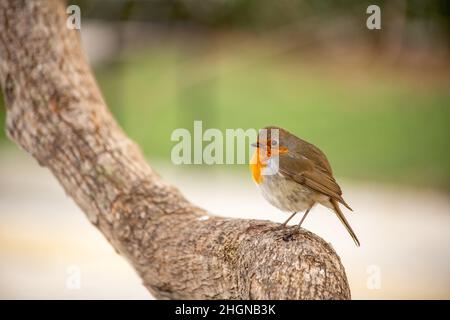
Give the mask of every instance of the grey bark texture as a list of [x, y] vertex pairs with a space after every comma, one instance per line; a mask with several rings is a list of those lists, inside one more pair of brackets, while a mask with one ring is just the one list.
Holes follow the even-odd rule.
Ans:
[[86, 214], [89, 219], [104, 235], [115, 249], [130, 262], [154, 297], [162, 299], [350, 299], [350, 291], [344, 269], [335, 251], [323, 240], [310, 232], [293, 227], [283, 228], [278, 224], [267, 221], [231, 219], [214, 216], [187, 201], [176, 188], [163, 181], [148, 165], [139, 149], [121, 130], [108, 110], [81, 49], [78, 31], [66, 28], [65, 4], [57, 0], [1, 0], [0, 5], [0, 81], [6, 103], [8, 135], [42, 165], [50, 169], [68, 194]]

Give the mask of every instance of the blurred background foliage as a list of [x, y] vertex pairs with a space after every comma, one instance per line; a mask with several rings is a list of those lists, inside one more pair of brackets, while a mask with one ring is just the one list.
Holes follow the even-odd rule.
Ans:
[[[450, 188], [450, 75], [449, 61], [450, 55], [450, 5], [448, 1], [399, 1], [217, 0], [205, 1], [183, 0], [158, 1], [82, 0], [69, 2], [81, 6], [82, 20], [82, 37], [107, 103], [126, 132], [139, 143], [148, 157], [169, 162], [171, 149], [175, 143], [170, 140], [171, 131], [181, 126], [192, 130], [193, 120], [203, 120], [205, 128], [259, 128], [272, 124], [281, 126], [318, 146], [327, 153], [337, 175], [352, 179], [382, 181], [446, 188]], [[382, 30], [366, 29], [366, 7], [371, 4], [379, 4], [382, 14]], [[6, 149], [7, 143], [2, 129], [1, 147]], [[2, 127], [6, 113], [2, 105], [0, 113]]]
[[[261, 198], [254, 186], [246, 165], [176, 166], [169, 160], [174, 143], [170, 139], [173, 130], [180, 127], [192, 130], [194, 120], [203, 120], [203, 128], [258, 128], [273, 124], [281, 126], [320, 147], [328, 156], [346, 199], [358, 214], [348, 216], [363, 245], [357, 249], [337, 220], [325, 207], [317, 206], [304, 226], [333, 244], [345, 266], [354, 299], [415, 299], [449, 299], [450, 295], [450, 192], [450, 2], [446, 0], [333, 1], [313, 0], [67, 0], [67, 4], [78, 4], [81, 9], [81, 39], [107, 103], [124, 130], [140, 145], [153, 166], [166, 180], [175, 184], [189, 200], [216, 214], [234, 217], [283, 222], [287, 217]], [[139, 278], [64, 193], [49, 171], [38, 167], [34, 160], [5, 137], [5, 109], [0, 96], [0, 299], [149, 298]], [[373, 3], [381, 7], [382, 30], [366, 29], [367, 7]], [[82, 290], [69, 290], [66, 285], [68, 267], [77, 266], [82, 270]], [[381, 284], [376, 290], [371, 285], [372, 267], [379, 268]]]

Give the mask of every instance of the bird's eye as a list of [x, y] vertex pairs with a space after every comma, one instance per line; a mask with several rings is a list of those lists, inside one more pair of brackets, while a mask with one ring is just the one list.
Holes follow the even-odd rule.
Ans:
[[277, 146], [278, 142], [276, 140], [272, 140], [271, 143], [272, 146]]

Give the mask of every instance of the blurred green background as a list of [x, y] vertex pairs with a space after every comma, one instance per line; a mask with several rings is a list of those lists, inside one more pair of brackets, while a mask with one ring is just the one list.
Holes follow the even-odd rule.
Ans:
[[272, 124], [281, 126], [320, 147], [325, 151], [339, 176], [351, 178], [450, 188], [450, 157], [449, 22], [449, 2], [396, 1], [378, 2], [382, 9], [382, 29], [370, 31], [365, 27], [366, 9], [370, 2], [358, 1], [232, 1], [107, 1], [75, 1], [82, 9], [83, 19], [110, 25], [114, 35], [106, 57], [94, 64], [96, 76], [108, 104], [124, 129], [142, 148], [149, 157], [170, 161], [170, 151], [174, 143], [170, 141], [170, 133], [177, 127], [192, 129], [194, 120], [204, 120], [204, 128], [259, 128]]
[[[345, 266], [354, 298], [421, 298], [449, 299], [450, 295], [450, 129], [450, 1], [427, 1], [220, 0], [80, 0], [67, 2], [81, 6], [81, 39], [107, 103], [125, 132], [140, 145], [152, 165], [167, 181], [176, 185], [189, 200], [216, 214], [237, 218], [261, 219], [282, 222], [287, 216], [262, 199], [252, 181], [246, 165], [175, 165], [169, 160], [174, 143], [170, 139], [173, 130], [184, 127], [192, 132], [194, 120], [203, 120], [203, 128], [244, 129], [278, 125], [320, 147], [327, 155], [347, 200], [356, 213], [346, 215], [361, 241], [361, 248], [356, 248], [336, 218], [324, 207], [316, 206], [303, 226], [332, 243]], [[4, 132], [5, 108], [0, 98], [0, 298], [116, 298], [150, 298], [141, 281], [70, 199], [47, 169], [39, 167], [33, 159], [7, 139]], [[381, 30], [367, 30], [367, 7], [373, 3], [381, 7]], [[73, 265], [82, 273], [82, 287], [78, 290], [68, 289], [66, 282]], [[370, 287], [371, 270], [380, 270], [380, 287]]]

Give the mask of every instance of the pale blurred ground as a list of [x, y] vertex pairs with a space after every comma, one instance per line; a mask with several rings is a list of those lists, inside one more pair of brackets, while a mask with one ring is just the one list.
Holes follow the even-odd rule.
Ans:
[[[104, 299], [147, 299], [151, 298], [133, 270], [124, 259], [117, 254], [103, 237], [88, 221], [84, 215], [64, 192], [47, 169], [41, 168], [25, 153], [14, 150], [2, 149], [0, 159], [0, 298], [51, 299], [55, 298], [68, 299], [91, 298]], [[326, 209], [318, 207], [314, 209], [303, 226], [316, 233], [331, 243], [340, 256], [346, 269], [354, 299], [435, 298], [450, 298], [450, 201], [447, 195], [439, 192], [382, 185], [358, 185], [342, 180], [346, 199], [357, 213], [348, 213], [349, 220], [360, 238], [362, 246], [357, 249], [335, 216]], [[225, 171], [191, 170], [184, 168], [153, 165], [166, 179], [176, 184], [189, 199], [214, 213], [228, 216], [264, 219], [282, 222], [286, 217], [263, 200], [248, 175], [231, 175]], [[367, 284], [369, 277], [368, 271], [373, 265], [381, 271], [380, 289], [368, 289]], [[68, 289], [66, 283], [71, 280], [69, 272], [72, 266], [79, 268], [81, 275], [80, 289]]]

